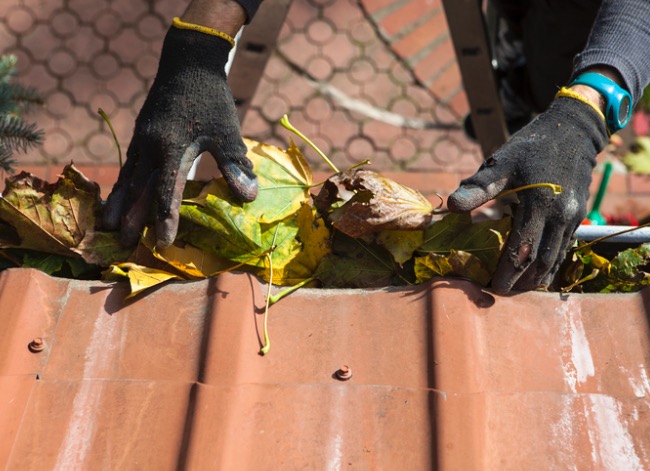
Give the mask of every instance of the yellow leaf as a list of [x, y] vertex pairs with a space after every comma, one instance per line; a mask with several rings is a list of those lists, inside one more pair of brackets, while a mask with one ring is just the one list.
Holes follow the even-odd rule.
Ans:
[[204, 250], [202, 250], [189, 244], [183, 244], [178, 241], [172, 246], [165, 248], [161, 248], [155, 247], [155, 234], [146, 227], [141, 242], [151, 253], [155, 258], [163, 262], [181, 273], [189, 279], [202, 279], [219, 272], [226, 271], [237, 264]]
[[254, 170], [258, 177], [258, 197], [252, 202], [242, 204], [234, 200], [230, 191], [223, 178], [215, 179], [205, 187], [198, 196], [184, 200], [188, 203], [192, 203], [212, 208], [216, 205], [222, 205], [227, 204], [244, 211], [246, 217], [260, 224], [270, 224], [282, 220], [298, 211], [301, 205], [309, 199], [309, 191], [313, 178], [310, 168], [297, 147], [292, 144], [286, 151], [274, 146], [244, 139], [248, 149], [247, 157], [251, 160], [254, 166]]
[[443, 276], [452, 275], [468, 279], [477, 282], [483, 286], [487, 286], [491, 279], [492, 273], [488, 270], [483, 262], [476, 256], [471, 253], [453, 249], [446, 255], [431, 253], [426, 256], [415, 258], [415, 264], [416, 282], [420, 283], [429, 279], [435, 276]]
[[421, 283], [430, 279], [436, 276], [444, 276], [451, 272], [453, 268], [449, 262], [448, 257], [444, 255], [435, 254], [431, 253], [424, 256], [415, 258], [415, 267], [414, 267], [416, 278], [416, 283]]
[[[312, 277], [323, 257], [330, 252], [329, 239], [330, 233], [322, 219], [316, 217], [316, 211], [305, 203], [295, 217], [298, 224], [298, 233], [296, 237], [300, 244], [297, 250], [288, 253], [290, 258], [284, 261], [278, 257], [278, 253], [273, 253], [273, 285], [291, 286]], [[265, 281], [270, 282], [270, 273], [267, 266], [257, 273]]]
[[376, 239], [378, 244], [383, 246], [390, 252], [397, 263], [402, 264], [411, 259], [414, 253], [423, 244], [423, 231], [383, 231], [378, 234]]
[[108, 271], [108, 275], [126, 276], [129, 280], [131, 289], [131, 293], [125, 299], [129, 299], [147, 289], [151, 288], [171, 279], [181, 280], [182, 278], [177, 275], [161, 270], [154, 269], [128, 262], [111, 265]]

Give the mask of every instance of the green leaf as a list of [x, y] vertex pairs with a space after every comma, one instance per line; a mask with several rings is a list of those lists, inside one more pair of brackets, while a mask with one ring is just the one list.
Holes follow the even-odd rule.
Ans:
[[572, 264], [578, 265], [579, 271], [569, 265], [569, 269], [577, 273], [574, 278], [579, 277], [582, 272], [591, 272], [593, 276], [588, 276], [575, 281], [565, 275], [564, 279], [570, 283], [563, 291], [568, 291], [579, 285], [584, 292], [600, 292], [604, 293], [617, 292], [632, 292], [637, 291], [646, 286], [650, 285], [650, 275], [644, 268], [650, 261], [650, 243], [645, 243], [636, 248], [631, 248], [620, 252], [609, 261], [605, 258], [595, 253], [590, 246], [576, 248]]
[[113, 263], [127, 260], [132, 253], [132, 249], [123, 247], [120, 242], [120, 234], [117, 232], [107, 232], [88, 230], [79, 244], [71, 249], [74, 253], [81, 255], [84, 261], [88, 263], [106, 267]]
[[[299, 244], [295, 251], [289, 251], [285, 256], [291, 257], [289, 261], [282, 264], [281, 253], [276, 249], [273, 254], [273, 283], [282, 286], [292, 286], [312, 277], [322, 260], [330, 251], [330, 232], [321, 218], [316, 217], [316, 213], [311, 206], [304, 204], [296, 216], [296, 221], [298, 225], [298, 232], [295, 239]], [[258, 273], [265, 281], [270, 282], [269, 273], [266, 269]]]
[[[276, 269], [281, 269], [301, 247], [295, 239], [298, 232], [298, 222], [291, 215], [284, 220], [273, 224], [261, 224], [249, 216], [241, 206], [231, 205], [226, 201], [207, 194], [207, 200], [210, 204], [203, 207], [186, 204], [181, 205], [181, 217], [187, 222], [179, 233], [179, 239], [223, 258], [253, 266], [264, 268], [267, 264], [264, 259], [273, 244], [274, 237], [276, 237], [276, 252], [274, 256], [274, 265]], [[279, 231], [276, 235], [276, 225]]]
[[368, 244], [359, 239], [352, 238], [336, 231], [332, 246], [332, 252], [324, 257], [314, 275], [322, 283], [325, 288], [371, 288], [388, 286], [392, 284], [392, 280], [396, 273], [396, 268], [389, 253], [383, 248]]
[[179, 232], [179, 239], [227, 259], [243, 262], [253, 257], [262, 255], [266, 248], [262, 248], [262, 231], [259, 222], [252, 218], [248, 217], [241, 205], [231, 204], [228, 201], [209, 194], [205, 196], [205, 206], [183, 203], [180, 212], [182, 226]]
[[610, 278], [613, 278], [634, 283], [642, 282], [648, 278], [648, 274], [638, 269], [639, 266], [646, 265], [650, 260], [650, 243], [645, 243], [636, 248], [631, 248], [621, 252], [611, 260], [609, 274]]
[[423, 243], [418, 252], [427, 252], [445, 255], [450, 254], [454, 251], [461, 251], [471, 254], [481, 261], [486, 270], [490, 273], [495, 272], [504, 241], [510, 228], [510, 217], [505, 217], [500, 220], [489, 220], [473, 223], [470, 214], [455, 214], [451, 213], [425, 230]]
[[399, 231], [387, 230], [379, 233], [376, 238], [377, 243], [385, 248], [390, 252], [397, 263], [402, 264], [406, 262], [412, 258], [415, 251], [422, 246], [424, 234], [423, 231]]
[[34, 268], [53, 276], [69, 278], [79, 278], [97, 275], [99, 270], [97, 266], [89, 264], [79, 257], [70, 257], [27, 250], [19, 249], [7, 249], [12, 259], [20, 262], [20, 266], [27, 268]]
[[224, 200], [228, 205], [240, 207], [245, 212], [246, 217], [262, 224], [270, 224], [284, 219], [298, 211], [303, 203], [309, 200], [309, 190], [312, 183], [312, 174], [307, 163], [297, 147], [293, 144], [285, 151], [277, 147], [243, 139], [248, 148], [247, 157], [253, 162], [254, 170], [258, 177], [258, 196], [253, 202], [241, 204], [234, 200], [228, 187], [223, 178], [213, 180], [198, 196], [184, 201], [206, 207], [222, 206]]
[[64, 257], [58, 255], [38, 253], [39, 252], [32, 252], [24, 256], [22, 260], [22, 267], [27, 268], [35, 268], [44, 272], [50, 275], [53, 275], [63, 269], [65, 263], [64, 261]]

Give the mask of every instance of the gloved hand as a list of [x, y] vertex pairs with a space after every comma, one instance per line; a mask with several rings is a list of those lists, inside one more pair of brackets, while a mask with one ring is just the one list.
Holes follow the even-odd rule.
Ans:
[[194, 161], [202, 151], [210, 151], [235, 197], [244, 202], [255, 200], [257, 193], [257, 180], [240, 134], [240, 127], [233, 98], [227, 83], [224, 69], [231, 46], [226, 40], [216, 36], [172, 26], [165, 37], [157, 75], [136, 121], [134, 134], [127, 152], [127, 160], [107, 201], [103, 216], [104, 228], [114, 230], [121, 226], [121, 239], [124, 246], [136, 245], [154, 203], [157, 245], [162, 247], [171, 245], [177, 235], [180, 205], [188, 173]]
[[454, 212], [467, 212], [485, 203], [504, 190], [536, 183], [552, 183], [562, 185], [562, 194], [554, 195], [551, 189], [543, 187], [524, 190], [517, 194], [520, 202], [515, 210], [511, 231], [492, 281], [492, 288], [498, 293], [506, 293], [512, 289], [529, 290], [548, 285], [559, 268], [573, 240], [573, 234], [585, 216], [591, 178], [596, 156], [609, 140], [604, 120], [593, 107], [574, 98], [558, 96], [547, 110], [518, 132], [485, 162], [473, 176], [462, 181], [460, 187], [448, 198], [448, 208]]

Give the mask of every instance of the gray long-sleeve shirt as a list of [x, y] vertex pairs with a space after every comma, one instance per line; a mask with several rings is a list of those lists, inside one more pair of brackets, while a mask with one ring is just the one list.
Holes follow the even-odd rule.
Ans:
[[625, 81], [626, 87], [630, 92], [635, 103], [639, 100], [645, 87], [650, 83], [650, 0], [604, 0], [593, 25], [587, 44], [582, 52], [576, 56], [574, 64], [574, 76], [591, 67], [599, 65], [604, 65], [613, 67], [619, 71]]

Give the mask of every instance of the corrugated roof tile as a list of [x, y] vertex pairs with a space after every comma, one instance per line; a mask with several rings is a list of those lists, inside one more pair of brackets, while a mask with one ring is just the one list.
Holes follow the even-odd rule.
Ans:
[[[56, 279], [31, 269], [10, 269], [0, 275], [0, 466], [10, 469], [338, 469], [353, 466], [360, 469], [639, 469], [650, 467], [650, 337], [647, 310], [650, 291], [627, 295], [567, 295], [534, 292], [499, 298], [463, 280], [440, 280], [414, 288], [369, 290], [300, 290], [270, 308], [269, 327], [272, 345], [269, 355], [259, 357], [264, 291], [255, 277], [228, 273], [205, 281], [170, 283], [133, 301], [124, 301], [126, 285]], [[34, 354], [27, 346], [36, 337], [43, 337], [46, 348]], [[337, 380], [336, 371], [344, 364], [353, 371], [349, 381]]]

